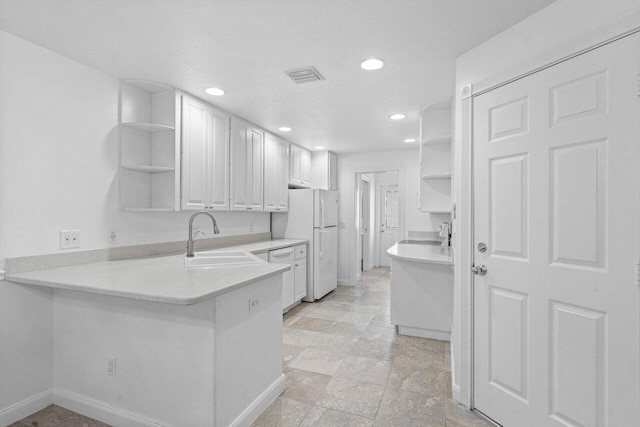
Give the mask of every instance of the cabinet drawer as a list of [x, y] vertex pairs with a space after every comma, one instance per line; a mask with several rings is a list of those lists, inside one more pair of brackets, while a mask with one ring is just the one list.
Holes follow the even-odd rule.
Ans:
[[295, 259], [297, 260], [302, 259], [306, 259], [307, 253], [307, 249], [306, 244], [302, 245], [299, 245], [294, 247]]

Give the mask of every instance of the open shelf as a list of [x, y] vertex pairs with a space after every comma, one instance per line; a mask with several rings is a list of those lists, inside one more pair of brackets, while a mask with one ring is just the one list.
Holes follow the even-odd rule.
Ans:
[[442, 174], [426, 174], [422, 175], [422, 179], [451, 179], [452, 176], [451, 173], [444, 173]]
[[160, 173], [171, 172], [176, 171], [174, 167], [155, 166], [147, 165], [123, 165], [122, 168], [124, 169], [141, 172], [154, 173]]
[[174, 131], [176, 127], [160, 124], [155, 123], [139, 122], [123, 122], [122, 125], [133, 128], [139, 130], [152, 133], [163, 132], [167, 132]]
[[137, 80], [126, 80], [121, 83], [119, 136], [120, 142], [120, 205], [122, 211], [131, 212], [170, 212], [179, 209], [179, 109], [177, 93], [173, 88], [156, 82]]
[[450, 133], [449, 135], [445, 135], [431, 138], [424, 139], [422, 142], [423, 145], [427, 145], [446, 144], [450, 144], [451, 142], [452, 136]]

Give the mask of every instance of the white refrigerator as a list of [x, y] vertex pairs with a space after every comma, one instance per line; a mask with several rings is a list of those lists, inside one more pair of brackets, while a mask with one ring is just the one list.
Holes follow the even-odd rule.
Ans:
[[273, 238], [296, 238], [308, 240], [309, 244], [307, 283], [307, 296], [303, 299], [310, 302], [320, 299], [337, 287], [337, 235], [338, 201], [337, 192], [317, 189], [290, 189], [289, 194], [289, 208], [287, 213], [272, 213], [271, 220], [271, 230]]

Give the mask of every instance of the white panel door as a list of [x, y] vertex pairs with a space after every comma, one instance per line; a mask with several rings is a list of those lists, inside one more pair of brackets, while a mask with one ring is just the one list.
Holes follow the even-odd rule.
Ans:
[[310, 188], [311, 184], [311, 153], [305, 149], [301, 149], [300, 158], [300, 164], [301, 184]]
[[400, 240], [401, 235], [399, 225], [400, 214], [399, 193], [398, 185], [381, 185], [379, 188], [380, 214], [379, 244], [380, 252], [379, 256], [380, 262], [380, 266], [386, 267], [390, 267], [390, 261], [386, 251]]
[[307, 262], [304, 258], [295, 261], [294, 268], [295, 297], [295, 301], [302, 300], [307, 294]]
[[474, 99], [474, 222], [475, 244], [486, 243], [487, 251], [475, 250], [475, 266], [486, 265], [486, 275], [475, 275], [474, 299], [474, 400], [476, 408], [504, 426], [640, 426], [640, 297], [636, 265], [639, 255], [640, 135], [637, 83], [640, 46], [639, 37], [633, 35], [479, 96]]

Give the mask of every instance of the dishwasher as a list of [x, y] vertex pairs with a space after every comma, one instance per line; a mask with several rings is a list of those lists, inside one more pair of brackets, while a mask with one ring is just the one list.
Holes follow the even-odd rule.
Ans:
[[291, 269], [283, 273], [282, 300], [283, 312], [287, 311], [295, 302], [295, 284], [294, 279], [295, 257], [293, 247], [288, 247], [286, 248], [269, 251], [269, 262], [272, 263], [286, 264], [290, 265]]

